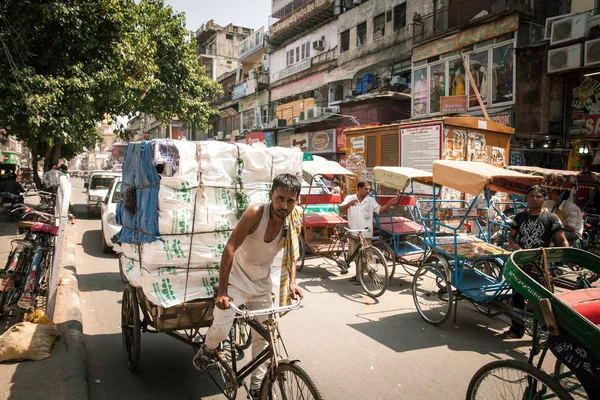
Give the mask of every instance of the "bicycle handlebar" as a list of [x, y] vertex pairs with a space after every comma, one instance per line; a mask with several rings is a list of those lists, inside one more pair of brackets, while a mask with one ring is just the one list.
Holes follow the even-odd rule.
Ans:
[[229, 302], [230, 307], [239, 315], [246, 318], [252, 318], [259, 315], [265, 315], [290, 311], [299, 308], [302, 299], [298, 298], [295, 302], [290, 305], [281, 307], [276, 307], [259, 310], [242, 310], [236, 306], [233, 302]]

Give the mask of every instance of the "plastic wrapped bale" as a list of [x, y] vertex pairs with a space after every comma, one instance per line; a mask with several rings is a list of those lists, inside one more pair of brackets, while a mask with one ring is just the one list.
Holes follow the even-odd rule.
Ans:
[[124, 274], [130, 284], [135, 287], [141, 287], [141, 275], [139, 257], [139, 245], [123, 244], [119, 247], [121, 248], [121, 252], [119, 255], [122, 268]]
[[230, 231], [217, 232], [198, 234], [190, 235], [181, 235], [165, 236], [162, 241], [143, 244], [142, 249], [142, 256], [141, 260], [143, 268], [156, 268], [153, 266], [176, 266], [181, 267], [194, 264], [197, 265], [216, 262], [220, 262], [221, 255], [231, 234], [231, 230]]
[[[192, 221], [194, 217], [194, 199], [196, 206], [195, 220], [193, 228], [196, 233], [230, 230], [237, 224], [235, 206], [235, 191], [231, 189], [208, 187], [186, 191], [182, 191], [161, 185], [159, 196], [159, 229], [162, 234], [185, 234], [192, 233]], [[197, 195], [197, 199], [192, 198]]]
[[155, 270], [149, 270], [142, 267], [142, 290], [150, 302], [157, 305], [168, 308], [190, 301], [200, 299], [210, 298], [214, 295], [213, 286], [218, 282], [219, 274], [218, 264], [207, 264], [199, 268], [192, 269], [172, 267], [161, 267]]
[[236, 162], [238, 155], [237, 147], [231, 144], [217, 141], [200, 142], [199, 162], [201, 173], [201, 184], [206, 187], [227, 188], [234, 188], [234, 178], [237, 171], [236, 166]]

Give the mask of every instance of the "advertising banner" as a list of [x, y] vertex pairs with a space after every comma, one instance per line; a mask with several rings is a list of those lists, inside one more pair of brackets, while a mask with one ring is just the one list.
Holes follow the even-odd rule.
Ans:
[[308, 151], [309, 147], [309, 140], [308, 133], [302, 133], [298, 134], [294, 134], [290, 135], [290, 147], [298, 147], [304, 152]]
[[336, 148], [336, 134], [335, 129], [313, 132], [309, 132], [309, 152], [315, 154], [319, 154], [334, 153]]

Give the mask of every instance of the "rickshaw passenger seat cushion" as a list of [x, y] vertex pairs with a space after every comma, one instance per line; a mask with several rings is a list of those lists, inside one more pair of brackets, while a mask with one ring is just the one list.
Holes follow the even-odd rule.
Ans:
[[421, 233], [425, 230], [422, 225], [406, 219], [406, 220], [392, 223], [385, 221], [380, 224], [380, 228], [386, 231], [394, 234], [403, 235]]
[[595, 324], [600, 324], [600, 288], [593, 288], [589, 289], [576, 290], [565, 293], [555, 294], [558, 299], [572, 308], [580, 314]]

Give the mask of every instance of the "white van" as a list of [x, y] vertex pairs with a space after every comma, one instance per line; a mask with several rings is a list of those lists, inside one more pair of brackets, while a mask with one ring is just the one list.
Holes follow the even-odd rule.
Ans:
[[121, 173], [117, 173], [109, 171], [95, 171], [90, 174], [88, 182], [83, 185], [87, 190], [87, 209], [89, 217], [100, 214], [100, 202], [104, 201], [107, 195], [109, 190], [112, 186], [113, 182], [116, 178], [121, 176]]

